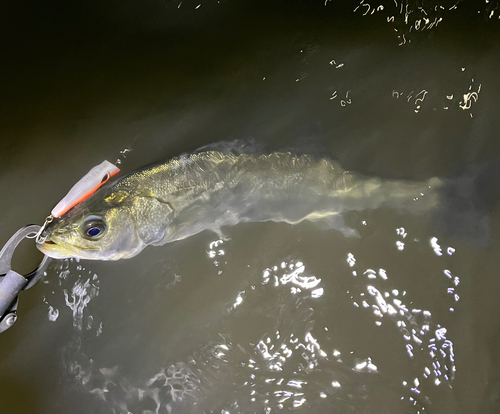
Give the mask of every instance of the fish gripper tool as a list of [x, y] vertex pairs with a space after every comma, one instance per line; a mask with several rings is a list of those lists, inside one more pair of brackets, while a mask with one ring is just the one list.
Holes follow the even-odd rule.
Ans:
[[49, 256], [44, 257], [36, 269], [26, 275], [22, 275], [11, 269], [11, 263], [14, 252], [20, 243], [26, 238], [38, 234], [41, 228], [39, 225], [28, 225], [18, 230], [6, 243], [0, 252], [0, 333], [11, 327], [17, 319], [18, 295], [22, 290], [26, 290], [32, 287], [36, 282], [40, 280], [50, 260]]

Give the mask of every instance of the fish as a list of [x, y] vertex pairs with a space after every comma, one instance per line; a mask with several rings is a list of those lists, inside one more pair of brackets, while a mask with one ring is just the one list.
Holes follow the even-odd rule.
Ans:
[[443, 183], [438, 177], [423, 181], [389, 180], [367, 176], [345, 170], [334, 159], [284, 151], [266, 152], [244, 151], [228, 145], [219, 148], [205, 148], [148, 166], [106, 183], [90, 196], [47, 224], [37, 241], [37, 248], [48, 256], [58, 259], [73, 258], [96, 260], [116, 260], [134, 257], [149, 245], [158, 246], [184, 239], [209, 229], [220, 235], [222, 227], [251, 222], [284, 222], [294, 225], [306, 220], [323, 223], [328, 228], [340, 231], [347, 236], [356, 236], [356, 231], [345, 224], [344, 216], [346, 212], [383, 208], [390, 208], [422, 215], [439, 205], [439, 189]]

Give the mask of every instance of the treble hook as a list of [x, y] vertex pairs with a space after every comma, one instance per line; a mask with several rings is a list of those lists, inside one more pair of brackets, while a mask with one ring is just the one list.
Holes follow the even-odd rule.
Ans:
[[41, 236], [43, 232], [49, 224], [53, 221], [54, 217], [50, 214], [45, 220], [44, 224], [40, 227], [39, 231], [35, 232], [32, 232], [26, 235], [25, 237], [30, 239], [34, 238], [36, 243], [39, 244], [45, 242], [45, 237]]

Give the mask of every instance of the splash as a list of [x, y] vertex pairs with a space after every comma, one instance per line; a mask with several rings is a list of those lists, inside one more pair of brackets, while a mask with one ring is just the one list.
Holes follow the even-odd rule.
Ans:
[[[268, 264], [263, 262], [227, 300], [210, 329], [211, 333], [191, 356], [183, 359], [157, 361], [153, 369], [142, 374], [126, 372], [124, 368], [116, 365], [100, 366], [86, 354], [83, 334], [106, 335], [106, 329], [88, 309], [100, 293], [98, 277], [77, 262], [61, 267], [59, 282], [63, 287], [66, 308], [73, 320], [74, 340], [66, 350], [66, 367], [73, 382], [84, 392], [92, 394], [105, 408], [117, 414], [211, 413], [278, 412], [283, 410], [328, 411], [335, 407], [340, 411], [361, 411], [381, 392], [388, 394], [387, 401], [398, 411], [409, 410], [422, 414], [431, 402], [426, 392], [430, 387], [451, 388], [457, 370], [452, 335], [431, 309], [418, 305], [411, 292], [401, 285], [401, 275], [394, 269], [377, 267], [353, 249], [329, 269], [313, 272], [312, 262], [304, 258], [286, 257]], [[453, 307], [459, 299], [460, 279], [452, 268], [456, 249], [431, 236], [426, 243], [420, 244], [409, 228], [398, 226], [387, 247], [396, 255], [411, 254], [415, 246], [424, 246], [428, 254], [440, 263], [446, 262], [440, 272], [439, 286]], [[359, 334], [365, 340], [370, 333], [355, 325], [340, 334], [339, 328], [346, 310], [356, 312], [362, 323], [368, 322], [375, 329], [386, 329], [380, 337], [398, 346], [406, 362], [404, 367], [389, 367], [369, 340], [362, 349], [348, 348], [345, 335]], [[218, 239], [209, 243], [206, 253], [207, 265], [219, 269], [229, 261], [227, 240]], [[232, 326], [243, 327], [247, 324], [243, 338]], [[397, 240], [404, 244], [404, 249], [398, 248]], [[347, 306], [341, 307], [342, 300], [348, 300]], [[236, 276], [224, 273], [220, 278]], [[350, 315], [347, 320], [357, 321]]]

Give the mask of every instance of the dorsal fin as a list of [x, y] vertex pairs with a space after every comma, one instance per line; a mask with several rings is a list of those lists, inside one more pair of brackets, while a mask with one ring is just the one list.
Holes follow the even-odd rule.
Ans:
[[206, 145], [199, 148], [193, 152], [196, 153], [211, 151], [217, 151], [223, 153], [231, 153], [236, 155], [243, 154], [248, 154], [263, 153], [265, 149], [263, 144], [256, 141], [252, 139], [237, 139], [239, 140], [227, 141], [222, 141]]

